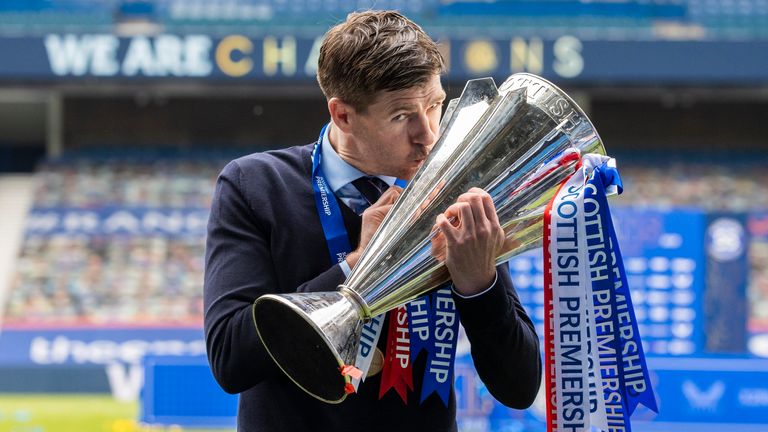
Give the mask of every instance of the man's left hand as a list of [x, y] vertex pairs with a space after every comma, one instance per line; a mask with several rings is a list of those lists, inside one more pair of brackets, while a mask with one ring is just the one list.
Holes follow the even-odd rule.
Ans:
[[439, 260], [443, 260], [451, 276], [455, 290], [461, 295], [468, 296], [479, 293], [491, 286], [496, 276], [495, 260], [504, 246], [505, 234], [500, 224], [491, 196], [482, 189], [474, 188], [461, 195], [444, 213], [437, 216], [436, 226], [440, 231], [433, 240], [433, 253]]

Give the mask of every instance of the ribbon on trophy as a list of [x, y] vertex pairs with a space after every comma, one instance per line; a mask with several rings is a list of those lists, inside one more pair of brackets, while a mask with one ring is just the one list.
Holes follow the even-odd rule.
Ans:
[[383, 365], [379, 394], [380, 399], [391, 389], [395, 390], [402, 400], [407, 404], [407, 390], [413, 390], [412, 363], [410, 353], [410, 343], [407, 305], [403, 305], [390, 312], [390, 317], [386, 352]]
[[582, 157], [580, 166], [562, 185], [545, 210], [544, 224], [545, 304], [545, 376], [548, 431], [588, 431], [595, 428], [607, 431], [631, 431], [629, 418], [639, 403], [657, 412], [655, 398], [651, 386], [622, 260], [605, 193], [621, 192], [622, 186], [614, 160], [604, 156], [589, 154]]
[[[453, 382], [455, 354], [459, 331], [459, 320], [452, 294], [451, 284], [446, 284], [432, 293], [421, 297], [390, 312], [390, 321], [387, 344], [387, 353], [385, 357], [379, 398], [391, 389], [395, 390], [402, 400], [407, 403], [406, 389], [413, 390], [412, 365], [421, 352], [426, 351], [427, 356], [420, 398], [421, 404], [435, 392], [447, 407]], [[406, 361], [404, 353], [410, 354]]]
[[445, 285], [430, 295], [432, 302], [429, 316], [432, 331], [430, 335], [430, 340], [427, 344], [428, 353], [424, 376], [420, 401], [422, 402], [433, 393], [437, 394], [447, 407], [453, 382], [455, 355], [459, 332], [459, 319], [453, 298], [451, 285]]

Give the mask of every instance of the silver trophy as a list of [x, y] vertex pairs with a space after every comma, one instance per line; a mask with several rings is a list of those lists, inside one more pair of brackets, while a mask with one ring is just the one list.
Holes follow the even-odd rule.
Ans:
[[579, 153], [605, 153], [600, 137], [583, 111], [560, 89], [538, 76], [521, 73], [512, 75], [498, 89], [491, 77], [468, 81], [460, 98], [450, 101], [440, 126], [440, 137], [432, 152], [386, 217], [344, 284], [335, 292], [264, 295], [256, 300], [253, 310], [257, 331], [268, 352], [280, 368], [304, 391], [325, 402], [338, 403], [345, 399], [349, 377], [341, 374], [341, 367], [355, 363], [363, 324], [372, 318], [417, 298], [449, 280], [448, 270], [431, 253], [434, 221], [463, 193], [474, 187], [482, 188], [491, 195], [506, 236], [505, 246], [496, 263], [502, 263], [523, 252], [541, 245], [544, 209], [556, 192], [561, 182], [575, 171]]

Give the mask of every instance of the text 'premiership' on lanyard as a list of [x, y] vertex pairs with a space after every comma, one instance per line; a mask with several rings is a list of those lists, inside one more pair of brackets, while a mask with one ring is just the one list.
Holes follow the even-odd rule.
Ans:
[[657, 412], [656, 402], [651, 385], [619, 247], [606, 198], [606, 190], [621, 192], [622, 184], [612, 158], [590, 154], [581, 157], [581, 166], [562, 185], [546, 209], [544, 218], [545, 308], [545, 376], [548, 431], [590, 431], [596, 428], [605, 431], [632, 431], [629, 418], [639, 403]]
[[[412, 364], [420, 352], [427, 351], [427, 361], [420, 398], [422, 402], [435, 392], [447, 406], [453, 384], [453, 366], [459, 331], [459, 321], [453, 300], [450, 286], [444, 286], [431, 294], [426, 295], [390, 312], [390, 326], [388, 330], [387, 351], [385, 355], [379, 397], [383, 397], [392, 388], [407, 404], [407, 390], [413, 390]], [[316, 206], [330, 255], [332, 265], [341, 263], [351, 251], [351, 246], [339, 205], [323, 171], [321, 146], [328, 124], [322, 130], [312, 153], [312, 184]], [[355, 392], [368, 373], [378, 341], [383, 331], [384, 313], [374, 318], [364, 325], [355, 364], [360, 373], [348, 383], [348, 392]], [[399, 179], [395, 184], [404, 188], [407, 183]]]

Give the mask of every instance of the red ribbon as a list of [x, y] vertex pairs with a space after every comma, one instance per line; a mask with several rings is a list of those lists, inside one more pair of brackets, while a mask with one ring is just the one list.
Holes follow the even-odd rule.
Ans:
[[[558, 404], [556, 398], [556, 390], [554, 385], [556, 381], [555, 360], [555, 348], [553, 343], [554, 327], [554, 319], [552, 281], [552, 267], [550, 250], [551, 240], [551, 212], [553, 204], [561, 189], [569, 179], [564, 179], [560, 185], [545, 209], [544, 215], [543, 232], [544, 283], [544, 323], [545, 375], [546, 413], [547, 432], [557, 431], [557, 418]], [[557, 166], [563, 166], [578, 159], [575, 169], [579, 169], [582, 164], [578, 153], [566, 154], [558, 163]], [[550, 173], [554, 168], [547, 170], [545, 175]]]
[[404, 305], [389, 312], [389, 324], [387, 342], [387, 351], [384, 359], [379, 396], [380, 400], [392, 387], [396, 392], [407, 405], [407, 390], [413, 390], [412, 367], [410, 359], [410, 343], [407, 307]]
[[545, 208], [543, 230], [544, 280], [544, 322], [545, 374], [546, 415], [547, 431], [551, 432], [557, 429], [557, 409], [556, 394], [554, 384], [556, 379], [555, 370], [553, 338], [554, 330], [553, 326], [554, 314], [552, 302], [553, 298], [550, 247], [551, 210], [554, 201], [554, 197]]

